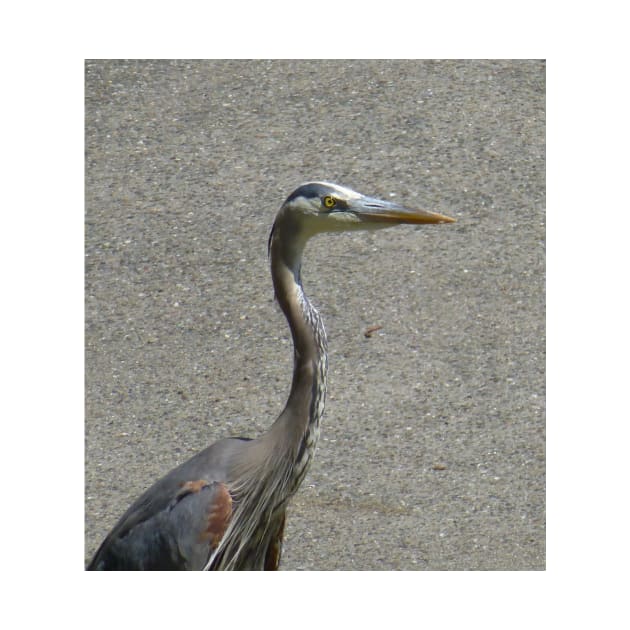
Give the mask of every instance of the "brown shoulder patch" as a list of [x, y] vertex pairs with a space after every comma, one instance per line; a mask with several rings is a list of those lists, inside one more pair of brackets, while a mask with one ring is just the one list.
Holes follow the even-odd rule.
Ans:
[[229, 524], [232, 514], [232, 498], [226, 485], [215, 481], [215, 495], [209, 507], [208, 513], [207, 526], [201, 537], [202, 540], [209, 540], [210, 544], [213, 549], [217, 547], [223, 536]]

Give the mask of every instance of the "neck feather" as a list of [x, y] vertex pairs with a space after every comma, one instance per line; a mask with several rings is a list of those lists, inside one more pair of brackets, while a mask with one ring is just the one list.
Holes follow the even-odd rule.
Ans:
[[210, 560], [209, 565], [216, 561], [231, 568], [236, 566], [253, 535], [253, 530], [259, 522], [265, 523], [264, 531], [266, 536], [274, 516], [297, 490], [309, 467], [319, 435], [319, 422], [324, 410], [327, 366], [327, 340], [321, 318], [304, 293], [300, 277], [302, 254], [306, 240], [285, 221], [277, 220], [270, 241], [271, 270], [276, 298], [289, 324], [294, 344], [294, 365], [291, 389], [284, 410], [266, 433], [248, 444], [245, 457], [237, 462], [232, 473], [234, 478], [242, 481], [232, 486], [238, 508], [220, 546]]
[[319, 433], [319, 421], [324, 410], [327, 363], [326, 332], [319, 314], [304, 293], [300, 273], [304, 248], [306, 241], [294, 227], [281, 222], [276, 224], [270, 243], [271, 269], [276, 297], [289, 325], [293, 339], [294, 357], [291, 390], [285, 408], [269, 431], [269, 438], [275, 446], [281, 445], [285, 454], [292, 453], [296, 460], [301, 459], [306, 449], [309, 461]]

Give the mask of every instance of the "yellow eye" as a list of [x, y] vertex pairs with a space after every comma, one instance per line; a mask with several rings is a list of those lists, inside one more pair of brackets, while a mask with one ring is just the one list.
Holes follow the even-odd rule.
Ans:
[[323, 202], [324, 206], [329, 209], [330, 209], [334, 208], [337, 203], [337, 202], [335, 198], [329, 195], [329, 196], [324, 197]]

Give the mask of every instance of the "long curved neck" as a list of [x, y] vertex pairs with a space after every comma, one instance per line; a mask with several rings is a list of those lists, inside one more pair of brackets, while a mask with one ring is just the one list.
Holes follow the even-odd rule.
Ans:
[[[304, 293], [300, 276], [303, 250], [307, 239], [294, 224], [278, 218], [270, 241], [271, 270], [276, 298], [288, 322], [292, 335], [294, 347], [294, 365], [292, 385], [285, 408], [269, 431], [269, 435], [275, 445], [282, 444], [284, 454], [293, 454], [296, 462], [306, 467], [314, 449], [319, 433], [319, 422], [324, 410], [327, 366], [327, 346], [326, 335], [321, 318]], [[297, 473], [301, 472], [298, 464]]]
[[294, 345], [294, 365], [292, 385], [284, 410], [266, 433], [248, 443], [232, 469], [231, 490], [238, 508], [221, 543], [209, 561], [209, 567], [217, 556], [220, 567], [234, 568], [242, 555], [251, 552], [261, 567], [264, 560], [256, 555], [267, 548], [265, 544], [256, 544], [253, 549], [248, 548], [259, 522], [263, 522], [266, 533], [275, 514], [298, 488], [308, 469], [319, 434], [319, 422], [324, 410], [327, 367], [327, 348], [326, 335], [320, 316], [304, 294], [300, 278], [302, 254], [307, 239], [286, 215], [278, 215], [270, 240], [271, 270], [276, 298], [290, 326]]

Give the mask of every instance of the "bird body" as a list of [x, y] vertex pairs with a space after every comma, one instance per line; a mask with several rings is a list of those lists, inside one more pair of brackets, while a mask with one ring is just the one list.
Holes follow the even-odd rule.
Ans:
[[309, 238], [318, 233], [359, 229], [375, 229], [403, 223], [446, 223], [454, 220], [443, 215], [405, 208], [393, 203], [371, 198], [334, 184], [312, 182], [301, 186], [288, 197], [278, 213], [269, 238], [269, 254], [275, 295], [290, 327], [294, 349], [293, 381], [285, 408], [268, 430], [256, 439], [228, 438], [216, 442], [167, 474], [136, 500], [105, 539], [88, 566], [88, 570], [250, 570], [277, 569], [280, 561], [287, 503], [299, 487], [309, 467], [318, 438], [325, 404], [327, 364], [327, 340], [321, 318], [304, 293], [301, 280], [302, 253]]

